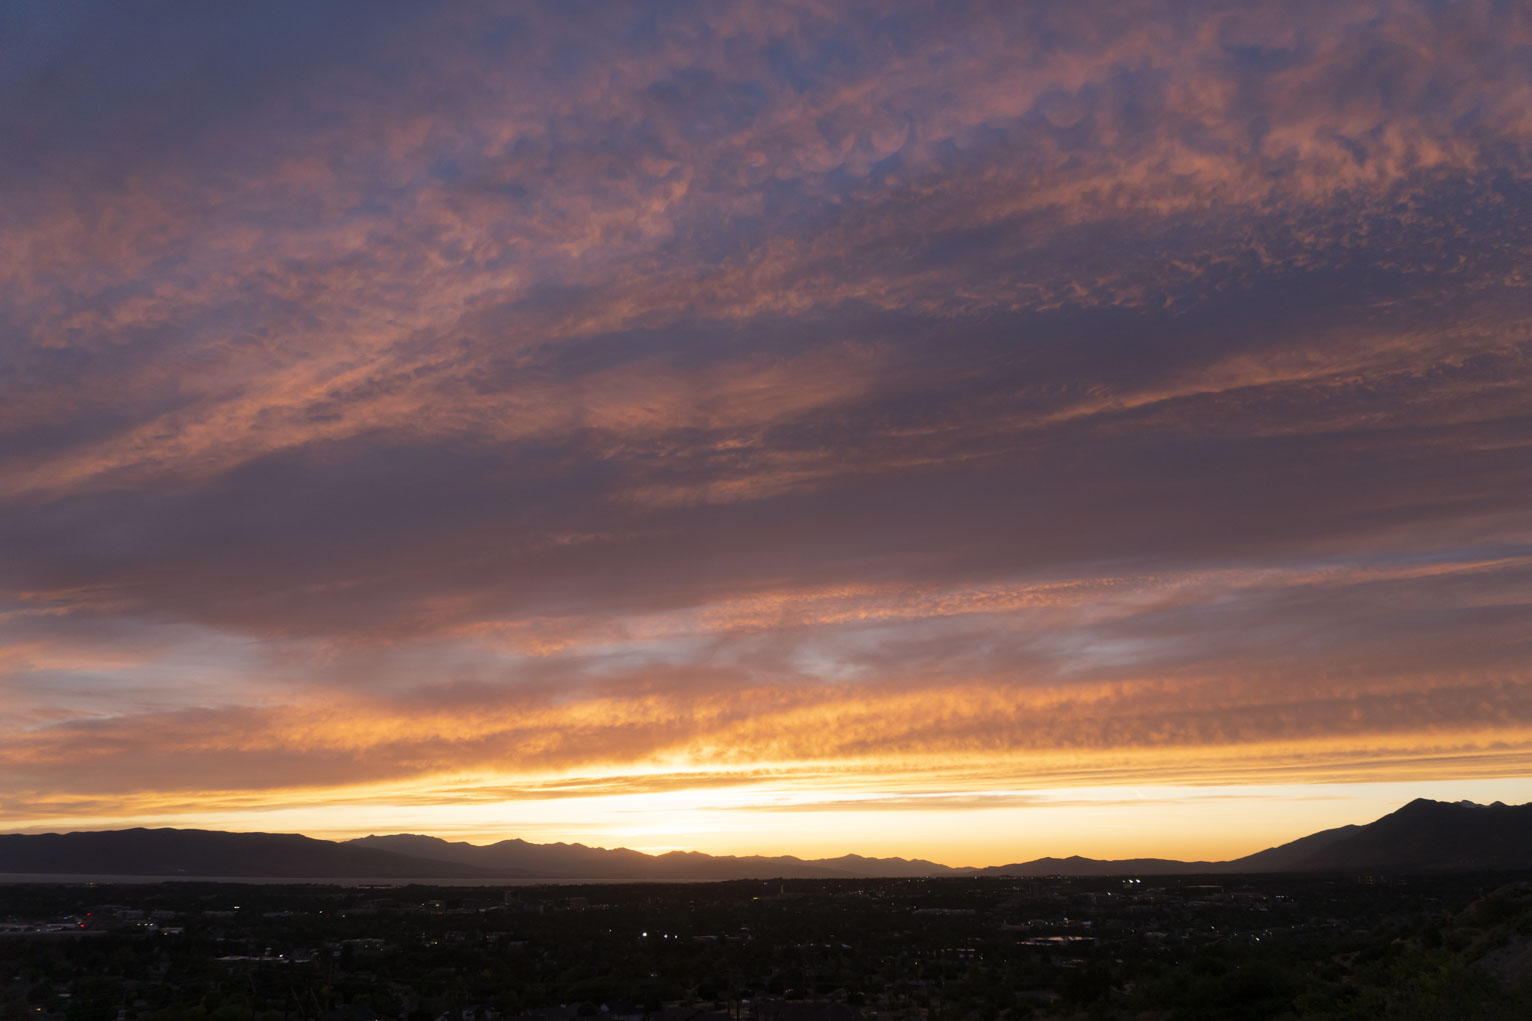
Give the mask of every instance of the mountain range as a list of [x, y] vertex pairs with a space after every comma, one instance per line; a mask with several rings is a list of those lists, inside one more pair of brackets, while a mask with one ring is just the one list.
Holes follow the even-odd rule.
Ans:
[[188, 877], [439, 880], [583, 882], [588, 881], [704, 881], [749, 878], [834, 878], [1026, 875], [1146, 875], [1297, 872], [1410, 872], [1532, 869], [1532, 803], [1516, 806], [1416, 800], [1371, 823], [1329, 829], [1228, 862], [1187, 862], [1165, 859], [1044, 858], [985, 868], [959, 868], [928, 861], [858, 856], [806, 860], [791, 856], [714, 856], [692, 851], [652, 855], [624, 848], [607, 849], [567, 843], [537, 844], [514, 838], [483, 846], [408, 833], [334, 842], [299, 835], [146, 828], [60, 834], [0, 835], [0, 873]]

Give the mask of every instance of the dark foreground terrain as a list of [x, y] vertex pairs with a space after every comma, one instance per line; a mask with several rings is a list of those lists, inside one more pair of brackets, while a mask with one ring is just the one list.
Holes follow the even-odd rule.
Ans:
[[1081, 1018], [1532, 1018], [1532, 877], [1525, 873], [1470, 873], [1398, 878], [1364, 875], [1308, 876], [806, 880], [498, 888], [279, 886], [183, 883], [116, 886], [26, 884], [0, 888], [0, 1021], [491, 1021], [523, 1015], [530, 1021], [594, 1018], [598, 1021], [811, 1021]]

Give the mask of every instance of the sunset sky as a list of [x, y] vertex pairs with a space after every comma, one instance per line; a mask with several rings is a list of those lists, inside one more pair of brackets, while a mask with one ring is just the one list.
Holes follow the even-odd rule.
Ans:
[[0, 10], [0, 831], [31, 832], [150, 825], [351, 835], [402, 832], [732, 853], [882, 854], [984, 866], [1052, 854], [1224, 858], [1390, 811], [1414, 797], [1532, 802], [1532, 6], [1492, 0], [636, 3], [17, 2]]

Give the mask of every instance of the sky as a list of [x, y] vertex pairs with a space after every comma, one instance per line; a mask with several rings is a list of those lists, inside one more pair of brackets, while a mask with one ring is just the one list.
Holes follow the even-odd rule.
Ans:
[[399, 831], [729, 853], [884, 854], [986, 866], [1051, 854], [1225, 858], [1392, 810], [1414, 797], [1532, 802], [1532, 8], [1494, 0], [925, 2], [145, 3], [16, 0], [0, 12], [0, 831], [39, 832], [146, 825], [351, 835]]

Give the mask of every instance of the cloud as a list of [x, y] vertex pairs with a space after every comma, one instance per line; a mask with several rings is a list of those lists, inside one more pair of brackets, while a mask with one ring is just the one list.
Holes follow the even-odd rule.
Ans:
[[[0, 244], [0, 681], [11, 797], [160, 796], [190, 781], [240, 793], [425, 781], [456, 768], [490, 774], [640, 770], [674, 759], [698, 770], [987, 757], [1013, 764], [1130, 752], [1161, 771], [1205, 748], [1233, 776], [1243, 748], [1282, 747], [1286, 769], [1333, 740], [1332, 775], [1449, 755], [1520, 768], [1525, 727], [1531, 346], [1526, 261], [1532, 239], [1532, 93], [1526, 16], [1492, 4], [1374, 0], [1258, 9], [1218, 3], [703, 7], [636, 5], [594, 20], [564, 6], [168, 9], [133, 19], [91, 4], [20, 11], [0, 81], [4, 210]], [[490, 789], [529, 792], [543, 780], [510, 777]]]

